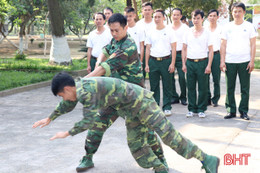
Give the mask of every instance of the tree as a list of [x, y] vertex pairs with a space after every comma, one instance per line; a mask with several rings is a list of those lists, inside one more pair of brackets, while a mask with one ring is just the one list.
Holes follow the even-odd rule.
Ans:
[[67, 40], [65, 36], [64, 27], [64, 20], [61, 13], [61, 9], [60, 7], [59, 0], [48, 0], [48, 6], [51, 24], [52, 32], [52, 43], [50, 53], [50, 63], [54, 64], [67, 65], [71, 64], [72, 62], [70, 54], [70, 51]]

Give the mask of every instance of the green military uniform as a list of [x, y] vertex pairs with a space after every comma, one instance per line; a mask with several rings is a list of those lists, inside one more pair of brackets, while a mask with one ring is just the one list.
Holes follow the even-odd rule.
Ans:
[[[154, 130], [161, 138], [163, 142], [174, 150], [179, 154], [188, 159], [194, 157], [201, 161], [205, 159], [206, 155], [198, 147], [182, 136], [179, 132], [174, 129], [174, 127], [169, 120], [168, 121], [153, 97], [153, 93], [137, 85], [131, 84], [115, 78], [97, 77], [93, 77], [91, 78], [83, 78], [76, 82], [77, 100], [74, 102], [62, 100], [50, 116], [51, 120], [53, 120], [59, 116], [68, 112], [72, 111], [78, 102], [83, 103], [83, 119], [75, 124], [74, 127], [68, 132], [72, 136], [89, 129], [92, 129], [100, 125], [96, 117], [99, 117], [98, 110], [110, 107], [118, 111], [119, 115], [126, 118], [127, 134], [128, 144], [133, 155], [137, 159], [138, 163], [143, 163], [148, 168], [153, 166], [157, 172], [167, 169], [154, 154], [147, 142], [147, 139], [149, 128]], [[147, 160], [141, 156], [147, 153], [149, 153], [150, 158]], [[143, 146], [140, 150], [139, 146]]]
[[177, 70], [178, 74], [178, 77], [180, 88], [181, 93], [180, 96], [177, 94], [176, 89], [174, 73], [173, 74], [172, 80], [173, 90], [173, 97], [172, 101], [177, 101], [181, 100], [181, 101], [185, 102], [187, 101], [186, 94], [186, 83], [185, 74], [182, 69], [182, 60], [181, 51], [177, 51], [176, 53], [176, 57], [175, 66]]
[[[127, 35], [126, 37], [119, 41], [112, 39], [110, 44], [109, 44], [103, 48], [103, 54], [107, 57], [109, 57], [107, 61], [103, 62], [100, 65], [106, 70], [105, 76], [109, 76], [114, 77], [133, 83], [137, 84], [144, 87], [144, 81], [143, 76], [141, 70], [141, 65], [140, 61], [138, 57], [137, 48], [133, 39]], [[87, 155], [92, 156], [96, 152], [101, 142], [104, 133], [113, 123], [117, 119], [118, 115], [117, 110], [111, 107], [100, 109], [100, 115], [102, 116], [97, 116], [95, 121], [97, 125], [92, 128], [94, 129], [89, 130], [85, 143], [85, 148]], [[149, 130], [148, 143], [152, 148], [159, 159], [163, 160], [164, 159], [163, 155], [163, 151], [160, 142], [157, 138], [153, 131]], [[139, 163], [141, 167], [146, 167], [146, 165], [142, 165], [142, 163]], [[148, 156], [144, 155], [143, 157], [148, 160]]]
[[220, 78], [221, 74], [220, 65], [220, 55], [219, 51], [215, 51], [214, 53], [211, 69], [211, 71], [213, 79], [214, 87], [214, 92], [213, 90], [214, 94], [213, 97], [211, 96], [210, 87], [210, 76], [209, 74], [208, 91], [208, 100], [213, 102], [213, 104], [218, 104], [218, 102], [220, 98]]

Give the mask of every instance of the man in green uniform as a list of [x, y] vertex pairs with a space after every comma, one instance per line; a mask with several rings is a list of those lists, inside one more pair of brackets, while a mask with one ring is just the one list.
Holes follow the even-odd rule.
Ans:
[[[139, 143], [143, 144], [143, 150], [132, 154], [140, 157], [144, 152], [148, 152], [152, 155], [154, 155], [152, 149], [148, 145], [146, 139], [148, 135], [149, 128], [154, 130], [161, 138], [163, 142], [182, 156], [188, 159], [194, 157], [201, 161], [207, 173], [213, 173], [217, 172], [219, 161], [217, 157], [208, 155], [205, 153], [189, 140], [182, 136], [179, 132], [175, 130], [171, 122], [167, 120], [164, 114], [153, 98], [153, 93], [137, 85], [126, 82], [115, 78], [97, 77], [79, 79], [76, 83], [72, 77], [65, 73], [59, 73], [52, 79], [52, 90], [53, 94], [62, 97], [63, 99], [49, 117], [34, 123], [33, 128], [40, 126], [43, 127], [49, 124], [54, 119], [61, 115], [71, 111], [75, 108], [77, 102], [83, 103], [83, 119], [75, 124], [73, 128], [69, 131], [58, 133], [50, 139], [64, 138], [70, 135], [73, 136], [88, 129], [92, 129], [96, 124], [95, 120], [99, 109], [108, 107], [112, 107], [120, 112], [120, 115], [125, 115], [127, 130], [127, 136], [128, 144], [131, 151], [131, 145], [135, 145]], [[147, 168], [151, 167], [155, 165], [160, 165], [160, 161], [155, 158], [153, 162], [146, 160], [142, 160], [142, 162], [147, 163]], [[160, 168], [157, 172], [169, 172], [164, 168]]]
[[[111, 33], [113, 37], [112, 41], [106, 46], [103, 49], [100, 57], [102, 57], [104, 62], [98, 62], [100, 65], [92, 72], [85, 77], [102, 76], [109, 76], [119, 78], [128, 82], [144, 86], [144, 81], [142, 73], [140, 60], [138, 59], [138, 55], [136, 45], [133, 39], [127, 35], [127, 21], [125, 17], [121, 14], [118, 13], [111, 16], [108, 21], [110, 28]], [[119, 115], [116, 109], [110, 107], [106, 107], [99, 111], [100, 116], [95, 116], [95, 126], [89, 130], [85, 143], [86, 154], [81, 161], [79, 165], [76, 169], [78, 172], [83, 171], [94, 166], [92, 159], [93, 155], [97, 150], [101, 142], [104, 133], [113, 123], [117, 119]], [[154, 132], [150, 130], [149, 132], [148, 139], [149, 147], [151, 147], [154, 152], [161, 162], [160, 161], [160, 166], [156, 165], [156, 167], [162, 167], [167, 166], [166, 160], [165, 160], [160, 142]], [[156, 157], [150, 159], [150, 153], [144, 153], [141, 157], [135, 158], [139, 165], [146, 168], [146, 163], [140, 162], [138, 161], [142, 159], [145, 160], [152, 160]], [[131, 152], [138, 152], [142, 147], [136, 144], [136, 148], [131, 148]], [[97, 60], [101, 61], [101, 59]]]

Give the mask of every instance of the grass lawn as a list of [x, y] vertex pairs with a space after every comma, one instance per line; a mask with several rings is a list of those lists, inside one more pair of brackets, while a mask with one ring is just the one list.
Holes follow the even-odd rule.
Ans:
[[35, 83], [44, 81], [51, 80], [55, 74], [56, 73], [37, 72], [33, 72], [15, 71], [0, 71], [0, 91], [4, 90], [18, 87]]
[[70, 71], [81, 70], [87, 68], [87, 61], [86, 59], [82, 60], [73, 60], [73, 65], [68, 66], [52, 65], [48, 64], [49, 59], [35, 59], [17, 60], [11, 59], [7, 58], [9, 59], [0, 59], [0, 91], [2, 91], [8, 89], [14, 88], [31, 84], [44, 81], [51, 80], [55, 74], [59, 71]]

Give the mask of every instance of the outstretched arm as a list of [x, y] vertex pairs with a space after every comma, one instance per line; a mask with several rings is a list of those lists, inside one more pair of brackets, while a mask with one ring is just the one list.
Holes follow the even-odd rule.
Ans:
[[48, 117], [44, 119], [38, 121], [33, 124], [33, 128], [35, 128], [39, 126], [40, 126], [40, 128], [47, 126], [51, 121], [52, 120]]

